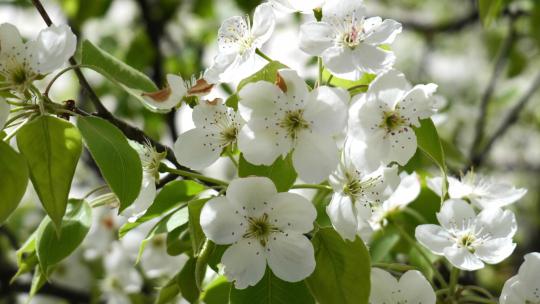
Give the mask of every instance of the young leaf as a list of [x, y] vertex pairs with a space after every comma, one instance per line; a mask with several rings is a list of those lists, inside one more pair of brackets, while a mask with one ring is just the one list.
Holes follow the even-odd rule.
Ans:
[[[419, 149], [439, 166], [442, 175], [444, 180], [446, 180], [447, 169], [446, 165], [445, 156], [441, 141], [438, 135], [436, 127], [431, 119], [424, 119], [420, 121], [421, 125], [419, 128], [414, 128], [415, 133], [417, 137], [417, 143]], [[441, 198], [442, 200], [446, 194], [446, 182], [443, 185], [443, 194]]]
[[162, 286], [159, 290], [159, 291], [155, 304], [165, 304], [173, 302], [174, 299], [178, 296], [180, 292], [180, 288], [177, 282], [176, 276], [168, 281], [166, 285]]
[[40, 266], [44, 274], [48, 276], [50, 267], [58, 263], [67, 257], [82, 243], [90, 228], [92, 221], [92, 209], [85, 200], [71, 200], [61, 226], [59, 236], [55, 232], [54, 228], [50, 220], [46, 217], [39, 227], [36, 239], [36, 250]]
[[205, 189], [203, 185], [189, 180], [183, 180], [179, 181], [173, 181], [166, 184], [156, 197], [153, 204], [149, 207], [145, 213], [134, 222], [128, 222], [121, 227], [119, 231], [119, 236], [122, 237], [128, 232], [138, 226], [165, 213], [192, 199]]
[[331, 228], [322, 228], [315, 235], [312, 241], [315, 249], [316, 265], [314, 273], [305, 280], [307, 284], [318, 303], [323, 304], [344, 303], [367, 304], [370, 292], [370, 277], [371, 267], [369, 254], [362, 240], [358, 238], [353, 242], [343, 240], [336, 231]]
[[179, 285], [181, 293], [184, 298], [191, 303], [196, 303], [199, 298], [200, 292], [196, 284], [195, 276], [196, 260], [195, 258], [190, 258], [186, 263], [180, 272], [177, 277], [177, 284]]
[[269, 268], [267, 268], [264, 277], [255, 286], [251, 286], [245, 289], [239, 290], [231, 287], [229, 300], [231, 304], [269, 303], [276, 304], [288, 304], [292, 303], [299, 304], [311, 304], [315, 302], [304, 282], [295, 282], [297, 283], [286, 282], [276, 277]]
[[499, 15], [503, 8], [504, 0], [478, 0], [478, 7], [480, 18], [482, 22], [485, 27], [489, 27], [492, 23]]
[[227, 281], [226, 277], [222, 276], [219, 276], [211, 282], [210, 282], [201, 295], [201, 299], [204, 303], [209, 304], [229, 304], [229, 295], [231, 288], [231, 283]]
[[77, 163], [82, 152], [82, 143], [81, 136], [77, 128], [67, 121], [51, 116], [41, 116], [20, 129], [17, 135], [17, 143], [19, 150], [26, 159], [30, 173], [30, 178], [44, 208], [58, 231], [66, 209], [70, 188]]
[[13, 150], [8, 144], [3, 141], [0, 141], [0, 180], [2, 181], [0, 184], [0, 193], [2, 193], [2, 202], [0, 205], [0, 226], [16, 208], [20, 202], [26, 190], [29, 176], [26, 161], [23, 156]]
[[292, 154], [290, 154], [285, 158], [279, 157], [272, 165], [268, 166], [261, 165], [257, 166], [250, 163], [240, 154], [238, 173], [239, 177], [245, 177], [254, 175], [266, 177], [270, 178], [274, 183], [278, 191], [285, 192], [290, 189], [296, 180], [297, 174], [292, 164]]
[[92, 156], [96, 162], [103, 176], [107, 183], [118, 198], [120, 202], [119, 212], [130, 206], [138, 196], [142, 182], [142, 167], [140, 159], [137, 153], [129, 144], [126, 138], [119, 129], [107, 121], [97, 117], [79, 117], [77, 124], [83, 136], [85, 142]]
[[189, 217], [189, 226], [190, 236], [192, 243], [193, 252], [195, 256], [197, 256], [205, 240], [205, 236], [200, 225], [200, 215], [204, 204], [210, 199], [206, 198], [206, 199], [195, 200], [188, 203]]
[[156, 86], [147, 76], [124, 63], [105, 51], [94, 45], [87, 40], [84, 40], [82, 44], [82, 64], [89, 67], [122, 87], [129, 93], [141, 101], [141, 92], [154, 92], [158, 90]]

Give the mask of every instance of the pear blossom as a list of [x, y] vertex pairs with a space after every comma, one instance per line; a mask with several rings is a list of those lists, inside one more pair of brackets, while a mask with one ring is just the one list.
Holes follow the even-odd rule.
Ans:
[[355, 95], [349, 113], [349, 133], [354, 151], [353, 155], [358, 155], [355, 161], [376, 168], [380, 162], [387, 164], [394, 161], [401, 165], [405, 165], [414, 154], [417, 148], [416, 136], [412, 127], [420, 127], [419, 119], [429, 118], [435, 112], [433, 95], [438, 85], [432, 84], [411, 86], [402, 73], [396, 70], [391, 70], [378, 76], [373, 80], [365, 94]]
[[84, 258], [88, 260], [95, 260], [105, 255], [110, 248], [109, 248], [117, 236], [117, 231], [122, 224], [119, 220], [123, 219], [115, 215], [113, 209], [105, 207], [101, 207], [96, 209], [95, 207], [92, 218], [92, 224], [90, 230], [84, 240], [82, 245], [83, 249]]
[[135, 294], [141, 291], [143, 284], [143, 280], [141, 276], [133, 265], [133, 261], [126, 259], [125, 249], [119, 243], [114, 243], [112, 246], [112, 250], [104, 258], [104, 267], [106, 274], [100, 285], [101, 285], [101, 290], [108, 304], [130, 304], [131, 302], [128, 294]]
[[59, 68], [75, 53], [77, 42], [76, 37], [67, 25], [52, 25], [41, 31], [36, 39], [24, 43], [22, 38], [17, 28], [9, 23], [0, 24], [0, 90], [12, 90], [20, 92], [24, 92], [34, 80]]
[[188, 88], [185, 81], [181, 76], [172, 74], [168, 74], [166, 77], [167, 81], [167, 86], [163, 89], [159, 91], [155, 92], [147, 92], [142, 94], [143, 100], [145, 101], [145, 105], [151, 109], [159, 112], [164, 111], [162, 112], [168, 111], [177, 106], [187, 94]]
[[484, 268], [484, 263], [496, 264], [507, 258], [513, 251], [516, 245], [512, 240], [517, 228], [516, 220], [514, 214], [508, 210], [504, 211], [498, 208], [485, 209], [476, 215], [474, 209], [465, 201], [458, 199], [450, 199], [445, 202], [437, 216], [439, 222], [441, 226], [430, 224], [421, 225], [416, 228], [415, 236], [420, 243], [435, 254], [445, 256], [451, 264], [460, 269], [472, 271]]
[[300, 48], [308, 54], [321, 57], [326, 68], [335, 75], [346, 79], [355, 80], [359, 79], [363, 73], [378, 74], [392, 67], [395, 61], [395, 56], [393, 52], [382, 49], [381, 45], [391, 44], [402, 29], [401, 24], [391, 19], [383, 20], [379, 17], [366, 18], [366, 10], [361, 0], [356, 1], [346, 0], [334, 0], [325, 2], [322, 8], [323, 15], [321, 22], [309, 22], [301, 26]]
[[270, 165], [279, 157], [292, 152], [292, 158], [293, 164], [301, 179], [307, 182], [320, 182], [326, 179], [337, 166], [339, 161], [339, 152], [333, 136], [339, 135], [343, 132], [347, 119], [347, 106], [349, 95], [345, 90], [323, 86], [317, 88], [310, 92], [306, 84], [295, 71], [286, 69], [278, 71], [280, 82], [276, 85], [263, 81], [247, 84], [239, 93], [239, 113], [246, 122], [239, 135], [238, 144], [240, 150], [248, 162], [258, 165]]
[[4, 98], [0, 97], [0, 129], [1, 131], [4, 127], [10, 113], [10, 106]]
[[224, 245], [233, 244], [225, 250], [221, 260], [224, 274], [230, 281], [234, 281], [235, 288], [242, 289], [254, 285], [261, 280], [264, 275], [267, 264], [275, 275], [284, 281], [295, 282], [303, 280], [313, 272], [315, 267], [314, 249], [311, 243], [304, 234], [312, 230], [317, 213], [312, 204], [300, 194], [282, 192], [278, 193], [275, 186], [271, 180], [265, 177], [247, 177], [233, 180], [229, 185], [225, 196], [216, 197], [207, 202], [201, 211], [200, 222], [203, 231], [207, 238], [218, 244]]
[[[506, 183], [469, 171], [459, 179], [449, 176], [448, 179], [448, 195], [452, 198], [467, 199], [478, 208], [482, 209], [489, 208], [501, 208], [509, 205], [521, 199], [527, 193], [527, 189], [521, 188], [517, 188], [510, 184]], [[436, 177], [429, 180], [428, 185], [432, 190], [440, 196], [442, 192], [441, 188], [442, 182], [442, 177]]]
[[525, 260], [520, 267], [517, 275], [514, 276], [505, 282], [500, 298], [500, 304], [535, 304], [540, 303], [540, 280], [538, 280], [540, 271], [540, 253], [536, 252], [525, 254], [524, 258]]
[[236, 144], [239, 131], [243, 124], [242, 120], [233, 109], [226, 106], [219, 98], [213, 101], [203, 101], [193, 109], [192, 118], [196, 127], [180, 135], [174, 145], [174, 152], [180, 164], [196, 170], [203, 169], [211, 165], [218, 159], [225, 148], [233, 146]]
[[414, 270], [410, 270], [404, 273], [399, 280], [399, 281], [387, 271], [377, 268], [372, 268], [371, 273], [371, 289], [369, 301], [370, 304], [389, 304], [394, 303], [398, 304], [402, 303], [421, 304], [436, 304], [436, 295], [433, 288], [424, 276], [418, 271]]
[[273, 32], [275, 25], [275, 17], [271, 4], [265, 3], [258, 6], [255, 10], [253, 18], [253, 23], [251, 23], [248, 17], [235, 16], [227, 19], [223, 22], [218, 32], [218, 43], [219, 51], [215, 58], [212, 66], [205, 71], [204, 79], [211, 83], [229, 82], [233, 79], [236, 79], [239, 74], [243, 74], [254, 66], [255, 55], [256, 49], [261, 47], [269, 39]]
[[372, 216], [369, 221], [373, 230], [378, 230], [387, 224], [387, 218], [391, 215], [402, 210], [415, 200], [421, 192], [421, 186], [418, 175], [414, 172], [410, 174], [403, 172], [400, 175], [401, 181], [398, 186], [388, 199], [378, 206], [374, 208]]
[[270, 0], [269, 2], [275, 7], [279, 10], [287, 12], [299, 12], [307, 14], [312, 14], [314, 9], [322, 7], [325, 0]]
[[334, 191], [332, 198], [326, 210], [334, 228], [344, 239], [354, 240], [358, 233], [364, 240], [369, 236], [365, 233], [360, 233], [365, 226], [365, 222], [372, 216], [372, 210], [384, 201], [396, 187], [398, 183], [397, 170], [396, 165], [390, 168], [382, 166], [373, 172], [365, 172], [357, 168], [350, 160], [345, 152], [336, 171], [330, 176], [329, 181]]

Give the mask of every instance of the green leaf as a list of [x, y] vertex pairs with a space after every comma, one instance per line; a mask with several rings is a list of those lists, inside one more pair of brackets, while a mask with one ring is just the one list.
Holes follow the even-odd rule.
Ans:
[[371, 259], [373, 263], [378, 262], [384, 261], [385, 259], [396, 245], [399, 243], [400, 238], [399, 234], [392, 229], [394, 227], [388, 227], [383, 231], [379, 231], [373, 236], [373, 240], [370, 244], [370, 248], [369, 250], [371, 254]]
[[178, 296], [180, 292], [180, 288], [177, 282], [177, 280], [175, 276], [174, 278], [173, 278], [167, 282], [167, 284], [160, 288], [159, 291], [158, 295], [155, 302], [157, 304], [165, 304], [172, 303], [174, 299]]
[[201, 199], [188, 202], [189, 218], [189, 225], [190, 237], [192, 242], [192, 246], [194, 255], [198, 255], [199, 252], [205, 240], [205, 236], [200, 225], [200, 216], [202, 209], [204, 205], [210, 198], [204, 198], [206, 199]]
[[23, 274], [27, 273], [34, 269], [38, 262], [36, 251], [36, 239], [37, 231], [35, 231], [16, 252], [16, 257], [18, 269], [17, 273], [13, 276], [10, 283], [12, 283], [19, 277]]
[[166, 250], [169, 255], [174, 256], [181, 255], [179, 254], [185, 253], [191, 256], [193, 255], [192, 248], [192, 244], [190, 238], [188, 227], [185, 225], [177, 228], [167, 234], [166, 243]]
[[46, 277], [40, 267], [39, 266], [35, 268], [35, 270], [34, 275], [32, 279], [30, 292], [29, 293], [29, 298], [27, 299], [28, 303], [30, 303], [32, 298], [36, 295], [39, 290], [44, 286], [47, 281]]
[[322, 228], [315, 235], [312, 241], [315, 249], [316, 267], [314, 273], [305, 280], [307, 284], [317, 301], [321, 304], [328, 304], [339, 303], [346, 304], [350, 303], [361, 304], [367, 304], [370, 292], [370, 274], [371, 270], [370, 259], [368, 252], [362, 240], [358, 238], [353, 242], [343, 240], [336, 231], [331, 228]]
[[21, 155], [13, 150], [9, 145], [3, 141], [0, 141], [0, 180], [2, 181], [0, 184], [0, 192], [2, 195], [2, 202], [0, 205], [0, 226], [18, 206], [26, 190], [29, 176], [28, 169], [25, 158]]
[[230, 304], [256, 304], [260, 303], [283, 304], [310, 304], [315, 303], [314, 300], [303, 281], [294, 283], [286, 282], [276, 277], [269, 268], [267, 268], [264, 277], [256, 285], [240, 290], [231, 287], [230, 294]]
[[232, 284], [227, 281], [226, 277], [222, 276], [218, 276], [218, 277], [208, 284], [201, 296], [202, 301], [207, 304], [228, 304], [229, 302], [228, 300]]
[[173, 181], [166, 184], [156, 197], [152, 205], [148, 208], [146, 212], [134, 222], [128, 222], [121, 227], [119, 231], [119, 236], [122, 237], [128, 232], [134, 228], [167, 212], [192, 199], [206, 188], [202, 185], [191, 180], [183, 180], [179, 181]]
[[259, 166], [249, 163], [241, 153], [239, 160], [239, 164], [238, 173], [239, 177], [245, 177], [254, 175], [266, 177], [270, 178], [274, 183], [279, 192], [286, 192], [292, 187], [297, 178], [297, 174], [292, 163], [292, 154], [290, 154], [285, 158], [279, 157], [272, 165], [268, 166], [261, 165]]
[[366, 92], [370, 83], [375, 79], [376, 75], [372, 74], [364, 73], [361, 78], [355, 81], [341, 78], [334, 76], [331, 79], [330, 78], [332, 74], [326, 69], [323, 72], [323, 80], [326, 81], [330, 79], [330, 84], [334, 86], [350, 90], [351, 96], [353, 96], [359, 93]]
[[485, 27], [489, 27], [497, 17], [498, 17], [502, 10], [504, 5], [504, 0], [478, 0], [478, 7], [480, 18], [482, 22]]
[[120, 203], [119, 213], [121, 212], [135, 201], [139, 194], [142, 182], [142, 167], [140, 159], [137, 153], [129, 144], [126, 138], [119, 129], [104, 119], [96, 117], [79, 117], [78, 122], [78, 126], [82, 134], [86, 144], [92, 156], [96, 162], [104, 178], [109, 186], [119, 199]]
[[[278, 70], [285, 68], [287, 68], [287, 66], [278, 61], [272, 61], [266, 65], [260, 70], [248, 77], [242, 80], [239, 84], [237, 88], [237, 93], [245, 86], [250, 83], [261, 81], [266, 81], [274, 83], [276, 80]], [[226, 102], [226, 105], [235, 109], [239, 108], [238, 107], [238, 95], [234, 94], [229, 97]]]
[[[436, 127], [431, 119], [424, 119], [420, 121], [421, 125], [419, 128], [414, 128], [417, 139], [418, 148], [433, 161], [437, 164], [441, 171], [444, 180], [446, 180], [447, 169], [445, 160], [445, 156], [441, 141], [438, 135]], [[441, 201], [446, 195], [446, 183], [443, 183], [443, 194], [441, 197]]]
[[19, 150], [26, 159], [29, 167], [31, 181], [45, 210], [55, 225], [58, 231], [65, 213], [72, 181], [77, 164], [82, 151], [82, 143], [81, 136], [77, 128], [67, 121], [51, 116], [41, 116], [20, 129], [17, 135], [17, 143]]
[[196, 258], [190, 258], [186, 263], [180, 272], [177, 277], [177, 284], [179, 285], [181, 293], [184, 298], [191, 303], [196, 303], [199, 298], [200, 292], [196, 284], [195, 274], [196, 262]]
[[47, 277], [51, 266], [55, 265], [67, 257], [81, 244], [88, 232], [92, 223], [92, 209], [85, 200], [71, 200], [61, 226], [59, 236], [57, 234], [50, 220], [46, 217], [39, 227], [36, 239], [36, 249], [39, 262], [43, 272]]
[[82, 65], [86, 66], [96, 71], [123, 88], [134, 97], [142, 101], [141, 93], [146, 92], [154, 92], [159, 90], [154, 83], [144, 74], [136, 70], [93, 44], [87, 40], [84, 40], [82, 44]]

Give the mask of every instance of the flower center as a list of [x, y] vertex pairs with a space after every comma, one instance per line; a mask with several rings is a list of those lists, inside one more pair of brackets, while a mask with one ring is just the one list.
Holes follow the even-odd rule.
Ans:
[[465, 248], [471, 252], [474, 252], [473, 244], [476, 240], [476, 238], [473, 234], [469, 233], [467, 233], [459, 238], [457, 241], [459, 246]]
[[19, 66], [17, 67], [11, 71], [11, 79], [12, 83], [18, 86], [20, 85], [24, 85], [27, 81], [28, 80], [28, 76], [26, 71], [23, 66]]
[[309, 128], [309, 124], [303, 117], [303, 111], [302, 109], [294, 111], [287, 111], [285, 116], [283, 120], [280, 125], [283, 128], [287, 131], [288, 135], [295, 139], [297, 138], [297, 135], [301, 130]]
[[[373, 187], [376, 183], [380, 181], [380, 177], [373, 177], [362, 181], [359, 177], [359, 173], [355, 171], [356, 174], [347, 173], [346, 176], [348, 182], [343, 186], [342, 192], [352, 198], [359, 198], [368, 194], [369, 189]], [[373, 191], [370, 192], [373, 194], [378, 194]]]
[[223, 141], [225, 145], [228, 145], [236, 141], [238, 133], [238, 130], [235, 125], [231, 126], [222, 130], [221, 132], [221, 136]]
[[381, 124], [380, 123], [380, 127], [384, 129], [389, 133], [395, 131], [399, 129], [404, 125], [406, 124], [406, 122], [404, 118], [399, 115], [399, 113], [395, 112], [384, 112], [383, 116], [383, 120]]
[[352, 26], [351, 30], [343, 36], [343, 43], [351, 49], [355, 49], [360, 43], [360, 31], [357, 30], [356, 26]]
[[267, 243], [269, 236], [273, 233], [281, 231], [278, 227], [272, 225], [269, 221], [268, 215], [265, 212], [261, 217], [257, 218], [251, 217], [248, 218], [248, 222], [249, 226], [246, 233], [242, 236], [245, 238], [252, 238], [256, 239], [260, 242], [263, 247], [265, 247]]

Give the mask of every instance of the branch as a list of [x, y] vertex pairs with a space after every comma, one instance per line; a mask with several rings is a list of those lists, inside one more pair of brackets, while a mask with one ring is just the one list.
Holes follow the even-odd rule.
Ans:
[[419, 22], [415, 20], [406, 20], [400, 21], [404, 28], [413, 31], [426, 35], [431, 35], [441, 33], [450, 33], [457, 32], [461, 30], [470, 25], [474, 24], [478, 21], [479, 17], [478, 13], [475, 9], [464, 16], [451, 21], [444, 22], [436, 24], [431, 24]]
[[532, 97], [540, 87], [540, 73], [538, 73], [533, 82], [525, 94], [521, 98], [518, 102], [511, 110], [505, 119], [491, 137], [488, 142], [480, 152], [473, 157], [472, 162], [472, 166], [477, 167], [483, 164], [496, 141], [500, 139], [508, 130], [511, 126], [517, 122], [520, 115], [522, 111], [526, 105], [532, 98]]

